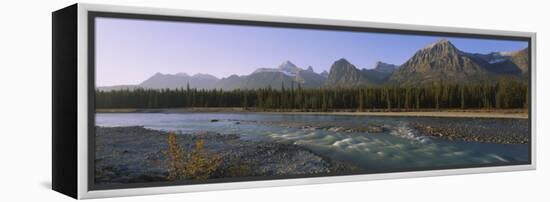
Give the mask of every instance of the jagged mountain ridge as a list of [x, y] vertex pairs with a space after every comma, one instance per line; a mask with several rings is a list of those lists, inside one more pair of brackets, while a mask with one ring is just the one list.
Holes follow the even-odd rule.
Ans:
[[473, 79], [477, 82], [481, 81], [488, 76], [488, 71], [482, 67], [481, 60], [473, 59], [456, 48], [450, 41], [444, 39], [438, 41], [423, 48], [418, 51], [397, 70], [390, 76], [389, 81], [391, 83], [398, 83], [401, 85], [418, 85], [434, 83], [457, 83], [472, 82]]
[[419, 50], [396, 71], [389, 77], [389, 83], [404, 85], [423, 85], [433, 83], [461, 83], [484, 82], [489, 82], [503, 75], [520, 76], [523, 72], [527, 72], [527, 68], [523, 66], [521, 67], [512, 62], [512, 58], [516, 58], [517, 63], [521, 64], [523, 58], [522, 51], [503, 54], [504, 53], [475, 54], [464, 52], [458, 49], [448, 40], [442, 39]]

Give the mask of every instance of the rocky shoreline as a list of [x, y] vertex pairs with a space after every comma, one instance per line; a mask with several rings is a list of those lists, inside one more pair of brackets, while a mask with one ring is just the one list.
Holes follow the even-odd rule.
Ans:
[[512, 133], [508, 131], [498, 131], [484, 130], [479, 128], [471, 127], [441, 127], [417, 123], [413, 124], [414, 128], [423, 134], [432, 137], [440, 138], [453, 141], [454, 140], [458, 140], [472, 142], [492, 143], [503, 144], [529, 144], [529, 135], [520, 133]]
[[[189, 150], [198, 139], [203, 140], [205, 154], [220, 156], [221, 162], [210, 179], [219, 178], [269, 176], [281, 176], [325, 174], [352, 171], [358, 168], [347, 163], [337, 162], [301, 146], [290, 144], [274, 142], [243, 140], [236, 134], [223, 134], [204, 132], [192, 134], [177, 134], [177, 143], [185, 150]], [[95, 180], [96, 184], [114, 184], [144, 182], [158, 182], [167, 181], [169, 166], [167, 151], [167, 132], [148, 129], [138, 126], [128, 127], [96, 127]]]

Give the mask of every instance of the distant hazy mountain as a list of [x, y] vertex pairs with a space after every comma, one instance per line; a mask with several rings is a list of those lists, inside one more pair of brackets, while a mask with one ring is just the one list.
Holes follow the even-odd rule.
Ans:
[[289, 61], [285, 61], [281, 65], [280, 64], [278, 69], [283, 72], [287, 72], [292, 74], [296, 74], [300, 71], [302, 71], [304, 70], [300, 68], [296, 66], [296, 65]]
[[326, 78], [314, 72], [313, 67], [309, 66], [306, 70], [298, 67], [290, 61], [285, 61], [276, 68], [260, 68], [255, 70], [252, 74], [245, 76], [231, 76], [220, 80], [216, 86], [220, 88], [228, 90], [237, 89], [253, 89], [271, 87], [277, 89], [284, 85], [287, 89], [292, 86], [297, 87], [299, 85], [304, 88], [315, 88], [319, 87], [325, 83]]
[[[278, 89], [283, 85], [287, 87], [289, 87], [294, 81], [293, 76], [290, 76], [282, 72], [258, 72], [245, 77], [245, 81], [243, 86], [241, 86], [241, 88], [250, 89], [265, 88], [270, 87]], [[223, 88], [223, 86], [219, 87]]]
[[315, 73], [311, 67], [310, 65], [311, 69], [299, 71], [294, 79], [295, 82], [300, 84], [302, 88], [317, 88], [321, 86], [326, 82], [327, 79], [328, 78], [320, 74]]
[[96, 89], [103, 91], [121, 90], [134, 90], [140, 88], [142, 88], [138, 85], [116, 85], [112, 86], [101, 86]]
[[186, 88], [188, 83], [190, 88], [205, 89], [222, 89], [226, 90], [241, 89], [253, 89], [270, 87], [278, 90], [283, 85], [287, 88], [300, 86], [304, 88], [317, 88], [323, 85], [327, 77], [314, 72], [313, 67], [309, 66], [306, 70], [298, 67], [290, 61], [285, 61], [276, 68], [258, 68], [249, 75], [237, 76], [239, 75], [232, 75], [228, 77], [219, 79], [217, 77], [207, 74], [196, 74], [192, 76], [185, 73], [171, 74], [167, 74], [157, 73], [144, 81], [138, 85], [99, 87], [100, 90], [112, 90], [141, 88], [146, 89], [161, 89], [168, 88], [172, 89], [179, 88]]
[[220, 88], [226, 90], [230, 90], [243, 88], [245, 86], [246, 82], [247, 76], [245, 76], [231, 75], [231, 76], [224, 78], [221, 79], [215, 84], [216, 88]]
[[320, 75], [326, 78], [328, 78], [329, 73], [325, 70], [320, 74]]
[[395, 70], [399, 68], [399, 66], [378, 61], [379, 62], [376, 62], [373, 69], [362, 69], [363, 74], [367, 80], [371, 81], [371, 84], [379, 85], [383, 85], [387, 82], [389, 77]]
[[304, 70], [300, 68], [296, 66], [296, 65], [289, 61], [284, 61], [283, 63], [278, 66], [278, 68], [261, 68], [257, 69], [252, 73], [269, 72], [276, 72], [283, 73], [289, 76], [296, 76], [297, 73], [301, 71], [303, 71]]
[[479, 58], [487, 62], [486, 66], [489, 71], [493, 73], [500, 74], [510, 74], [515, 75], [520, 74], [524, 74], [528, 72], [529, 64], [528, 52], [527, 48], [521, 50], [512, 52], [494, 52], [487, 54], [479, 54], [477, 53], [473, 54], [469, 54], [470, 56]]
[[276, 71], [256, 71], [251, 74], [246, 76], [239, 76], [233, 75], [229, 77], [221, 79], [216, 85], [216, 87], [226, 90], [243, 89], [252, 89], [272, 87], [273, 88], [280, 88], [283, 83], [287, 86], [290, 86], [293, 81], [293, 77], [286, 74], [282, 72]]
[[515, 52], [510, 53], [509, 58], [510, 61], [514, 64], [521, 70], [522, 74], [525, 74], [529, 72], [529, 50], [526, 48]]
[[399, 66], [392, 64], [385, 63], [380, 61], [377, 61], [374, 66], [373, 70], [380, 72], [389, 74], [396, 70]]
[[168, 88], [172, 89], [179, 88], [186, 88], [188, 84], [192, 88], [205, 89], [209, 89], [214, 88], [219, 79], [211, 75], [205, 74], [196, 74], [192, 76], [185, 73], [169, 74], [156, 73], [156, 74], [147, 79], [138, 85], [141, 87], [146, 88], [157, 89]]

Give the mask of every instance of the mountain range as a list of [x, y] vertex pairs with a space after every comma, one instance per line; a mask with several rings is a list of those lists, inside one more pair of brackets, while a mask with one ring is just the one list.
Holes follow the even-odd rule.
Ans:
[[528, 53], [526, 48], [518, 51], [509, 53], [497, 52], [486, 54], [475, 54], [464, 52], [458, 49], [448, 40], [442, 39], [419, 50], [408, 60], [397, 69], [389, 78], [388, 82], [403, 85], [412, 85], [436, 83], [461, 83], [484, 82], [494, 80], [503, 75], [517, 76], [521, 76], [526, 74], [528, 70]]
[[285, 88], [301, 86], [303, 88], [336, 87], [371, 86], [394, 85], [424, 85], [434, 83], [465, 83], [495, 81], [502, 75], [524, 78], [529, 72], [529, 55], [527, 48], [512, 52], [496, 52], [485, 54], [463, 52], [454, 46], [449, 40], [441, 39], [420, 49], [402, 65], [395, 65], [377, 61], [372, 68], [368, 69], [357, 67], [344, 58], [338, 59], [331, 65], [330, 70], [316, 73], [312, 67], [301, 68], [289, 61], [285, 61], [276, 68], [259, 68], [248, 75], [232, 75], [221, 79], [208, 74], [201, 74], [189, 75], [185, 73], [169, 74], [157, 73], [137, 85], [128, 85], [99, 87], [100, 90], [131, 89], [140, 88], [150, 89], [180, 88], [215, 89], [231, 90], [235, 89], [280, 88], [284, 86]]

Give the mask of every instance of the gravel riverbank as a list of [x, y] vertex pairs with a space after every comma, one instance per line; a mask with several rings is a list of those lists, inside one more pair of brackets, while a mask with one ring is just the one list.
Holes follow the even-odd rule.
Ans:
[[503, 129], [496, 127], [481, 127], [474, 125], [468, 127], [466, 126], [457, 126], [457, 124], [451, 123], [439, 123], [435, 122], [430, 124], [422, 123], [413, 123], [412, 126], [422, 134], [427, 136], [449, 140], [456, 140], [472, 142], [492, 143], [503, 144], [529, 144], [530, 133], [528, 131], [528, 124], [519, 124], [516, 122], [510, 122], [510, 127]]
[[[185, 150], [190, 150], [198, 139], [204, 140], [204, 153], [221, 157], [221, 161], [211, 178], [267, 176], [324, 174], [354, 170], [354, 166], [340, 162], [336, 162], [324, 156], [315, 153], [301, 146], [290, 144], [260, 141], [242, 140], [238, 134], [222, 134], [205, 132], [192, 134], [177, 134], [177, 143]], [[97, 184], [108, 184], [165, 181], [168, 175], [167, 132], [147, 129], [139, 126], [129, 127], [96, 127], [95, 180]]]

